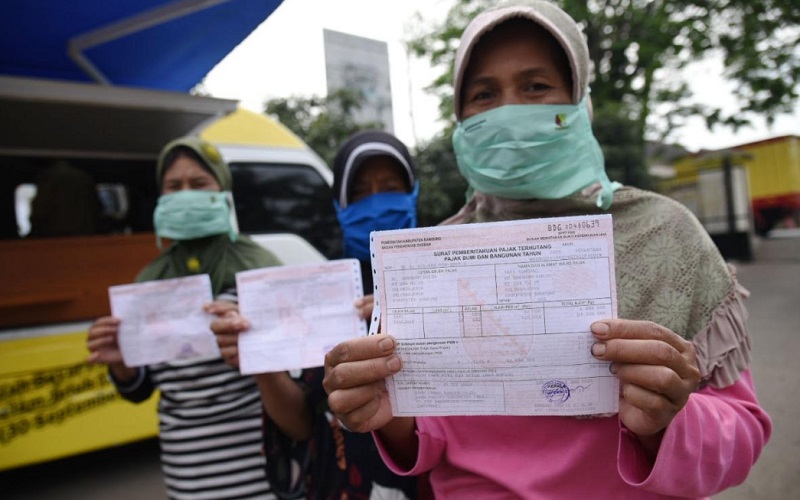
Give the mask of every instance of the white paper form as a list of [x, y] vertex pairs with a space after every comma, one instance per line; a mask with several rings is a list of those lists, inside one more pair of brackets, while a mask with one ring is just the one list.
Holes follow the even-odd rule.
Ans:
[[363, 296], [360, 265], [357, 259], [342, 259], [323, 263], [280, 266], [236, 273], [240, 313], [250, 322], [251, 328], [239, 336], [239, 353], [240, 371], [244, 374], [264, 373], [323, 366], [325, 354], [335, 345], [347, 339], [366, 335], [366, 322], [358, 317], [353, 301]]
[[618, 412], [618, 381], [609, 371], [609, 364], [591, 357], [591, 322], [617, 315], [612, 220], [610, 215], [572, 217], [501, 222], [375, 232], [371, 234], [372, 265], [376, 280], [376, 302], [380, 311], [381, 331], [396, 336], [404, 369], [386, 381], [395, 416], [474, 415], [586, 415]]
[[121, 319], [119, 327], [118, 342], [124, 362], [130, 367], [183, 359], [219, 356], [219, 350], [210, 325], [216, 317], [203, 311], [203, 304], [213, 301], [209, 275], [204, 274], [185, 277], [108, 287], [112, 315]]

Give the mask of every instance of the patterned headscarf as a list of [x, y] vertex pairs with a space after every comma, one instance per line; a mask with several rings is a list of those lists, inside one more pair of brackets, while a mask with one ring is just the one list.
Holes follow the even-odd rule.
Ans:
[[519, 0], [512, 3], [506, 3], [480, 14], [472, 20], [463, 33], [456, 53], [454, 73], [454, 108], [457, 118], [461, 120], [461, 93], [464, 77], [474, 48], [480, 41], [482, 36], [508, 20], [520, 18], [527, 19], [540, 26], [550, 33], [563, 49], [568, 59], [572, 77], [572, 103], [576, 104], [581, 101], [588, 91], [591, 64], [586, 39], [579, 25], [565, 12], [554, 4], [543, 0]]

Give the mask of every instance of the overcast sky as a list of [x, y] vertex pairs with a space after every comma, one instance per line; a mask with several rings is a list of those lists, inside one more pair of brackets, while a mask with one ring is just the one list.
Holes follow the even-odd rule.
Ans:
[[[416, 26], [411, 25], [414, 13], [420, 11], [427, 22], [432, 23], [444, 18], [452, 0], [285, 0], [267, 20], [210, 72], [205, 81], [205, 87], [213, 96], [236, 99], [245, 107], [254, 111], [261, 111], [264, 100], [275, 97], [323, 95], [327, 92], [322, 29], [329, 29], [387, 42], [389, 52], [395, 133], [404, 142], [413, 146], [415, 137], [426, 140], [441, 129], [441, 124], [436, 122], [438, 101], [423, 90], [438, 73], [422, 60], [409, 59], [401, 43]], [[793, 114], [780, 116], [770, 131], [763, 122], [734, 134], [725, 128], [708, 132], [700, 120], [694, 120], [676, 135], [677, 142], [692, 150], [722, 148], [775, 136], [790, 134], [800, 135], [800, 102]], [[695, 95], [710, 105], [729, 106], [735, 102], [729, 90], [730, 86], [719, 77], [722, 69], [720, 64], [706, 64], [692, 69]]]

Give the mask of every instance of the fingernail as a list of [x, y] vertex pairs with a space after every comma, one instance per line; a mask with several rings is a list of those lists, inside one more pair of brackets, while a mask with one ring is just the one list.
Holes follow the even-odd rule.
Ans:
[[400, 370], [401, 366], [401, 362], [399, 358], [397, 356], [393, 356], [387, 360], [387, 366], [391, 372], [395, 372]]
[[608, 324], [600, 322], [592, 323], [591, 328], [592, 333], [599, 336], [604, 336], [608, 334], [609, 328]]
[[614, 364], [612, 364], [609, 366], [609, 370], [612, 374], [616, 374], [617, 373], [619, 369], [618, 365]]
[[392, 338], [386, 337], [379, 342], [379, 347], [382, 351], [386, 352], [391, 351], [394, 347], [394, 343]]
[[596, 343], [591, 346], [591, 351], [594, 356], [603, 356], [606, 350], [606, 345], [603, 343]]

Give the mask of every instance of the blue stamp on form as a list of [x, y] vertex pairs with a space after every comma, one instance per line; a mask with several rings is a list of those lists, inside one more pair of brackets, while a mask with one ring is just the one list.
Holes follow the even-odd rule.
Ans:
[[570, 389], [564, 382], [556, 380], [546, 381], [542, 386], [542, 393], [547, 401], [553, 403], [564, 403], [570, 398]]

